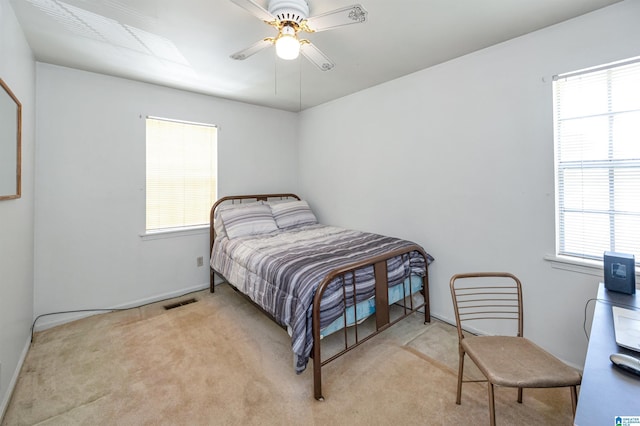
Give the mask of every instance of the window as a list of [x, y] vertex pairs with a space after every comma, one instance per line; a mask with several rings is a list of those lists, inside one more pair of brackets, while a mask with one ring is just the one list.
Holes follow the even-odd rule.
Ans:
[[217, 176], [217, 128], [212, 125], [185, 122], [149, 117], [146, 121], [146, 231], [154, 231], [198, 226], [209, 223], [209, 211], [216, 198]]
[[554, 113], [556, 160], [557, 210], [557, 251], [559, 255], [570, 256], [585, 259], [602, 260], [604, 251], [614, 251], [632, 254], [640, 261], [640, 57], [627, 61], [554, 77]]

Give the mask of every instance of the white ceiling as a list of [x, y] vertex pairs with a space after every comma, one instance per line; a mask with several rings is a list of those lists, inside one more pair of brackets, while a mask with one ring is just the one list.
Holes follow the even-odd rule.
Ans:
[[[292, 61], [277, 60], [274, 47], [263, 51], [243, 61], [232, 60], [229, 56], [267, 36], [275, 36], [275, 30], [229, 0], [10, 0], [37, 61], [147, 82], [290, 111], [299, 111], [361, 90], [615, 3], [619, 0], [308, 0], [312, 16], [359, 2], [368, 12], [368, 22], [304, 36], [336, 63], [331, 71], [321, 71], [302, 57]], [[269, 0], [254, 0], [266, 9]]]

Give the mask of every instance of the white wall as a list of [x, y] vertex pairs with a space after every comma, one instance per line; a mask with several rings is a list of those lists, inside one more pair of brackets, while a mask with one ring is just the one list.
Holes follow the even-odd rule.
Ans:
[[[305, 112], [299, 115], [43, 64], [34, 65], [33, 57], [7, 0], [0, 0], [0, 75], [23, 103], [23, 198], [0, 203], [0, 410], [4, 409], [28, 343], [30, 324], [35, 315], [60, 310], [127, 305], [207, 285], [208, 269], [196, 267], [195, 257], [207, 254], [207, 234], [146, 241], [138, 236], [144, 229], [144, 118], [148, 114], [220, 125], [220, 194], [293, 190], [308, 198], [324, 222], [381, 232], [418, 241], [437, 258], [431, 269], [431, 300], [434, 314], [447, 319], [453, 317], [447, 283], [453, 273], [471, 270], [509, 270], [520, 276], [525, 283], [526, 334], [570, 363], [582, 365], [587, 344], [581, 330], [585, 300], [595, 295], [598, 277], [552, 268], [543, 256], [554, 252], [553, 153], [550, 79], [552, 75], [640, 54], [640, 0], [628, 0], [585, 16], [376, 87]], [[65, 320], [63, 316], [42, 318], [41, 327]]]
[[[207, 261], [202, 268], [196, 265], [197, 256], [208, 258], [208, 230], [196, 235], [142, 241], [140, 235], [145, 230], [145, 119], [149, 115], [219, 125], [219, 194], [297, 191], [297, 118], [296, 114], [80, 71], [39, 63], [37, 67], [37, 124], [35, 244], [35, 314], [75, 309], [105, 308], [131, 305], [208, 286], [209, 276]], [[37, 329], [66, 320], [69, 316], [51, 316], [40, 319]]]
[[525, 334], [564, 360], [582, 367], [588, 343], [582, 330], [586, 300], [595, 296], [599, 277], [554, 268], [543, 256], [554, 253], [554, 167], [551, 76], [560, 73], [640, 55], [640, 0], [628, 0], [584, 16], [466, 56], [303, 112], [300, 121], [300, 188], [324, 222], [394, 235], [418, 242], [436, 258], [430, 270], [432, 313], [453, 322], [453, 311], [448, 285], [450, 276], [457, 272], [503, 270], [515, 273], [523, 281], [525, 302]]
[[35, 64], [32, 54], [8, 0], [0, 0], [0, 76], [22, 104], [22, 197], [18, 199], [0, 201], [0, 419], [2, 417], [30, 341], [30, 328], [33, 317], [33, 257], [34, 173], [35, 84]]

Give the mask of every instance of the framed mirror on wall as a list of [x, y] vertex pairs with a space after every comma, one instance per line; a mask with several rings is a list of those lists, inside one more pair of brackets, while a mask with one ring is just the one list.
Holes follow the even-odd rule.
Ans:
[[4, 81], [0, 78], [0, 188], [0, 200], [21, 198], [21, 104], [13, 93]]

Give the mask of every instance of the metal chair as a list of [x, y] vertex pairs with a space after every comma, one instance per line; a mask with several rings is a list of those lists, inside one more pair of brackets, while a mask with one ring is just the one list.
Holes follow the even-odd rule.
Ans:
[[[522, 402], [522, 388], [537, 388], [570, 387], [573, 413], [575, 417], [577, 398], [577, 387], [581, 382], [581, 374], [523, 336], [522, 292], [520, 279], [509, 273], [495, 272], [458, 274], [453, 276], [449, 282], [454, 306], [459, 343], [459, 366], [456, 404], [461, 404], [461, 397], [463, 378], [464, 358], [467, 354], [484, 375], [488, 384], [490, 424], [495, 426], [494, 386], [513, 387], [518, 388], [518, 403]], [[496, 335], [463, 335], [463, 326], [475, 328], [483, 323], [487, 326], [496, 327]]]

